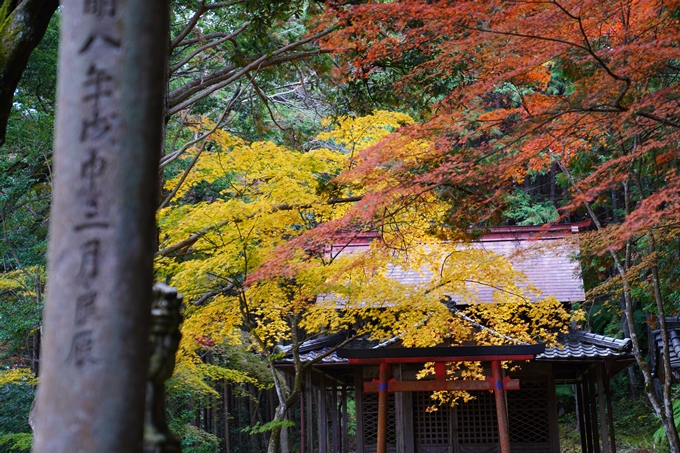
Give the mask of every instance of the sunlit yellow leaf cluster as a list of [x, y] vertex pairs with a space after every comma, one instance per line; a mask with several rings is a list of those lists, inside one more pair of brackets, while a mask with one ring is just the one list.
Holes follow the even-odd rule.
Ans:
[[414, 124], [414, 120], [409, 115], [397, 112], [379, 110], [370, 115], [362, 117], [355, 117], [343, 116], [333, 120], [329, 119], [325, 120], [322, 124], [327, 127], [333, 125], [332, 130], [318, 134], [316, 139], [323, 140], [328, 140], [343, 147], [349, 152], [357, 152], [367, 148], [376, 144], [383, 138], [391, 133], [395, 132], [398, 127], [403, 125]]
[[34, 275], [39, 275], [41, 279], [44, 279], [44, 269], [33, 266], [25, 269], [8, 271], [0, 274], [0, 292], [12, 292], [16, 297], [31, 298], [35, 298], [37, 295], [35, 285]]
[[7, 370], [0, 370], [0, 387], [1, 387], [7, 384], [14, 384], [37, 385], [39, 379], [27, 368], [14, 368]]

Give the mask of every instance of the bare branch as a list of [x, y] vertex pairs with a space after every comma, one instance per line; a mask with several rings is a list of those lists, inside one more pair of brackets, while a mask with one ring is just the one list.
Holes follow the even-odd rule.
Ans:
[[317, 49], [285, 55], [285, 53], [318, 39], [330, 33], [338, 27], [334, 26], [320, 32], [284, 46], [269, 54], [258, 57], [245, 66], [235, 72], [236, 66], [232, 65], [215, 72], [206, 77], [201, 76], [174, 90], [169, 94], [170, 98], [168, 116], [172, 115], [201, 99], [226, 86], [249, 72], [265, 68], [288, 61], [292, 61], [329, 52], [325, 50]]
[[205, 304], [213, 297], [221, 294], [225, 294], [229, 296], [237, 296], [240, 291], [232, 282], [228, 285], [223, 287], [209, 292], [201, 296], [200, 298], [193, 302], [193, 305], [201, 306]]
[[186, 99], [182, 102], [177, 103], [177, 100], [171, 101], [171, 105], [176, 104], [168, 110], [168, 116], [172, 115], [217, 91], [229, 85], [247, 73], [256, 69], [264, 69], [284, 62], [297, 60], [329, 52], [327, 51], [318, 49], [312, 51], [302, 52], [281, 56], [277, 58], [269, 60], [258, 60], [257, 64], [255, 62], [228, 76], [220, 83], [202, 83], [197, 87], [193, 89], [182, 97]]
[[160, 170], [175, 160], [189, 148], [200, 141], [205, 139], [209, 136], [219, 127], [226, 116], [231, 110], [236, 99], [240, 93], [240, 89], [239, 87], [227, 106], [224, 113], [211, 129], [197, 138], [188, 142], [181, 148], [161, 158], [159, 165]]
[[246, 22], [234, 32], [218, 39], [212, 41], [196, 49], [179, 62], [170, 68], [170, 72], [173, 73], [186, 64], [197, 55], [202, 52], [223, 43], [236, 37], [248, 27], [252, 22]]
[[196, 44], [197, 43], [215, 39], [221, 38], [229, 35], [229, 33], [221, 32], [214, 32], [195, 38], [186, 39], [180, 43], [177, 47], [184, 47]]
[[185, 28], [180, 33], [170, 44], [170, 48], [171, 50], [177, 47], [186, 36], [191, 33], [203, 14], [208, 11], [228, 6], [232, 6], [240, 3], [244, 3], [244, 0], [236, 0], [238, 1], [226, 2], [222, 2], [206, 5], [205, 2], [198, 8]]
[[571, 47], [575, 47], [587, 51], [587, 48], [577, 43], [565, 40], [537, 35], [528, 34], [515, 32], [507, 32], [496, 30], [489, 29], [478, 27], [473, 27], [463, 26], [463, 28], [477, 31], [487, 33], [500, 35], [505, 36], [511, 36], [553, 42], [560, 43]]
[[637, 115], [649, 119], [656, 121], [664, 125], [668, 125], [676, 128], [680, 128], [680, 122], [671, 120], [667, 118], [663, 118], [648, 112], [643, 111], [639, 111], [634, 113]]
[[280, 125], [277, 121], [272, 110], [271, 109], [269, 99], [266, 95], [260, 88], [256, 82], [251, 74], [248, 72], [245, 74], [259, 98], [261, 99], [269, 114], [271, 120], [281, 131], [286, 132], [289, 128]]

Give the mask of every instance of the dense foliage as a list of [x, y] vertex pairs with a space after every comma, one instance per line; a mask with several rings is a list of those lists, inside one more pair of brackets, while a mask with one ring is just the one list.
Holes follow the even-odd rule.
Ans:
[[[337, 2], [175, 2], [172, 7], [165, 150], [159, 167], [164, 178], [158, 220], [157, 276], [179, 287], [187, 301], [177, 372], [168, 386], [172, 427], [182, 435], [186, 451], [217, 451], [221, 441], [209, 425], [217, 423], [211, 411], [227, 398], [227, 387], [238, 388], [241, 406], [270, 391], [279, 409], [251, 408], [238, 417], [238, 436], [252, 435], [263, 447], [267, 428], [273, 432], [270, 450], [299, 391], [303, 367], [295, 349], [307, 338], [344, 331], [383, 340], [397, 336], [410, 346], [431, 345], [443, 340], [495, 343], [500, 339], [472, 329], [440, 302], [449, 293], [474, 301], [467, 282], [476, 280], [500, 288], [498, 304], [466, 313], [502, 334], [526, 341], [551, 340], [570, 318], [550, 297], [533, 306], [523, 303], [522, 277], [503, 259], [462, 245], [489, 226], [592, 219], [594, 230], [582, 237], [580, 258], [587, 294], [585, 328], [610, 335], [632, 337], [646, 392], [675, 452], [680, 446], [671, 426], [677, 410], [669, 377], [658, 399], [645, 358], [647, 325], [663, 328], [664, 317], [680, 313], [678, 246], [680, 107], [678, 101], [680, 4], [676, 1], [557, 1], [535, 2], [398, 0]], [[58, 30], [57, 14], [30, 60], [17, 90], [0, 161], [1, 270], [0, 279], [0, 364], [7, 383], [0, 379], [0, 448], [25, 448], [30, 439], [27, 417], [34, 385], [24, 370], [39, 373], [40, 325], [51, 176], [51, 150]], [[397, 286], [385, 270], [396, 265], [412, 269], [433, 268], [441, 279], [413, 287]], [[364, 255], [332, 252], [366, 231], [378, 237]], [[271, 366], [284, 350], [293, 356], [299, 369], [294, 382], [287, 382]]]

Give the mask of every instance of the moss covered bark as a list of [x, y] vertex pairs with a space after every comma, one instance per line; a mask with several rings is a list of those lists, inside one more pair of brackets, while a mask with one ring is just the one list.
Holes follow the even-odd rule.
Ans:
[[0, 146], [4, 143], [7, 124], [9, 116], [13, 103], [13, 96], [32, 51], [42, 39], [52, 16], [58, 6], [58, 0], [3, 0], [0, 9]]

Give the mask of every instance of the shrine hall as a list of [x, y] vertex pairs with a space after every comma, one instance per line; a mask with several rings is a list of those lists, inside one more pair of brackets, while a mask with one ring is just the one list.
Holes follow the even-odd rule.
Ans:
[[[559, 337], [559, 346], [547, 347], [543, 344], [494, 346], [461, 345], [426, 348], [403, 348], [397, 338], [380, 344], [361, 337], [340, 350], [335, 347], [348, 337], [346, 332], [305, 341], [300, 348], [300, 358], [304, 363], [324, 356], [306, 373], [299, 410], [299, 425], [302, 453], [510, 453], [560, 453], [556, 385], [570, 385], [574, 390], [583, 453], [616, 452], [616, 437], [613, 429], [610, 387], [611, 379], [634, 362], [630, 340], [613, 338], [582, 331], [574, 330]], [[495, 229], [480, 241], [480, 246], [507, 256], [544, 295], [554, 295], [561, 303], [570, 304], [585, 301], [581, 277], [572, 258], [573, 246], [551, 247], [551, 253], [534, 254], [515, 262], [512, 251], [544, 241], [558, 241], [578, 232], [585, 224], [555, 226], [547, 235], [544, 229], [539, 240], [531, 236], [539, 233], [539, 227], [509, 227]], [[446, 364], [475, 361], [482, 363], [484, 379], [469, 380], [447, 378]], [[433, 391], [467, 390], [474, 398], [466, 402], [437, 406], [431, 397]], [[434, 363], [434, 372], [429, 378], [417, 379], [416, 375], [426, 363]], [[292, 359], [286, 358], [278, 362], [279, 369], [292, 371]], [[355, 421], [351, 422], [347, 405], [351, 399], [355, 405]], [[355, 443], [349, 444], [350, 423], [354, 423]], [[502, 364], [520, 365], [508, 368]]]

